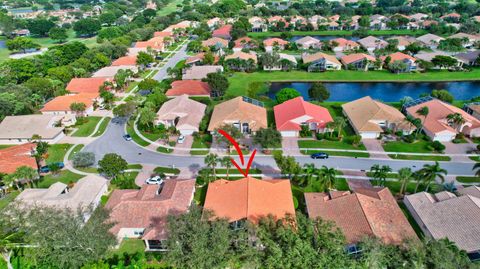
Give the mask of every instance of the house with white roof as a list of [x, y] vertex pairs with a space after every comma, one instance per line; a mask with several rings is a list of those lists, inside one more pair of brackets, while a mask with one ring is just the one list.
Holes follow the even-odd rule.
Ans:
[[164, 103], [157, 113], [157, 117], [155, 121], [155, 125], [162, 124], [168, 127], [174, 127], [183, 135], [190, 135], [194, 133], [199, 131], [199, 126], [202, 119], [205, 113], [206, 105], [188, 98], [188, 95], [184, 94], [168, 101]]

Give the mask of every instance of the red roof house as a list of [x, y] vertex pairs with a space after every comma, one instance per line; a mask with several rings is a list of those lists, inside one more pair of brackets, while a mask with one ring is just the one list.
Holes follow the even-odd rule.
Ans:
[[230, 34], [233, 27], [231, 26], [233, 25], [225, 25], [213, 31], [212, 36], [212, 37], [216, 37], [225, 39], [230, 40], [231, 38], [231, 34]]
[[81, 93], [97, 93], [98, 95], [100, 88], [107, 79], [108, 78], [97, 77], [99, 78], [73, 78], [68, 84], [66, 88], [70, 93], [78, 94]]
[[180, 96], [185, 94], [191, 96], [197, 96], [210, 97], [211, 89], [208, 83], [197, 80], [180, 80], [174, 81], [171, 85], [171, 89], [167, 90], [166, 95], [170, 97]]
[[119, 58], [112, 62], [111, 66], [135, 66], [136, 64], [137, 57], [136, 55], [132, 55], [132, 56], [127, 55]]
[[27, 143], [25, 144], [17, 145], [6, 148], [0, 150], [0, 173], [10, 174], [15, 172], [17, 168], [23, 166], [27, 166], [37, 170], [37, 163], [35, 159], [32, 155], [32, 152], [35, 150], [36, 146], [34, 143]]
[[333, 121], [332, 117], [326, 108], [304, 101], [303, 97], [297, 97], [275, 106], [274, 109], [275, 120], [277, 129], [284, 137], [298, 136], [300, 130], [303, 124], [307, 124], [311, 130], [314, 130], [318, 132], [325, 132], [327, 123]]

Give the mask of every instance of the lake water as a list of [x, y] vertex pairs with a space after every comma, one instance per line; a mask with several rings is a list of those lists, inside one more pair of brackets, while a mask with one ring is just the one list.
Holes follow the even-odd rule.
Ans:
[[[455, 100], [468, 100], [476, 96], [480, 96], [480, 81], [474, 81], [470, 82], [440, 82], [416, 83], [366, 82], [356, 83], [358, 82], [336, 83], [323, 83], [330, 92], [330, 97], [327, 101], [351, 101], [366, 96], [370, 96], [375, 99], [387, 102], [396, 102], [405, 96], [409, 96], [413, 98], [418, 98], [423, 93], [429, 93], [435, 89], [446, 89], [454, 96]], [[283, 88], [293, 88], [297, 90], [301, 93], [305, 100], [309, 100], [308, 93], [311, 83], [300, 82], [282, 83], [272, 83], [268, 95], [270, 98], [275, 99], [275, 94]]]

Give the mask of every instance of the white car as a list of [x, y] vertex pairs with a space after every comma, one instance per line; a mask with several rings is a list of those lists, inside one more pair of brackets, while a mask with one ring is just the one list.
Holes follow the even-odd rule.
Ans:
[[185, 136], [181, 135], [178, 137], [177, 143], [179, 144], [183, 144], [185, 140]]
[[146, 181], [145, 180], [146, 184], [153, 185], [159, 185], [163, 183], [163, 179], [159, 176], [155, 176], [148, 178]]

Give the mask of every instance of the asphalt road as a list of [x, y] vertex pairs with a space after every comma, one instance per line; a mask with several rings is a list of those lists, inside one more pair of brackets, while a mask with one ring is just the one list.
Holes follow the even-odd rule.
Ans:
[[153, 79], [160, 81], [164, 79], [167, 75], [167, 69], [170, 68], [174, 67], [177, 63], [187, 58], [188, 56], [186, 51], [187, 45], [185, 44], [169, 59], [165, 65], [161, 67], [157, 73], [153, 76]]
[[[104, 135], [85, 147], [83, 151], [93, 152], [96, 156], [96, 160], [100, 160], [106, 153], [116, 153], [120, 155], [129, 163], [138, 163], [162, 166], [189, 167], [193, 172], [204, 165], [204, 156], [179, 156], [154, 152], [143, 148], [139, 146], [132, 141], [125, 141], [122, 136], [124, 133], [124, 125], [110, 123]], [[310, 163], [314, 163], [318, 166], [324, 165], [338, 169], [345, 170], [369, 170], [372, 165], [377, 164], [388, 165], [395, 171], [403, 167], [410, 167], [414, 170], [421, 168], [424, 164], [433, 162], [402, 160], [380, 159], [365, 158], [333, 157], [333, 156], [326, 160], [314, 160], [307, 156], [296, 156], [297, 161], [301, 164]], [[447, 169], [450, 175], [473, 175], [472, 167], [473, 163], [453, 162], [441, 162], [441, 167]], [[275, 162], [271, 156], [259, 155], [255, 157], [252, 167], [255, 168], [269, 169], [276, 168]]]

